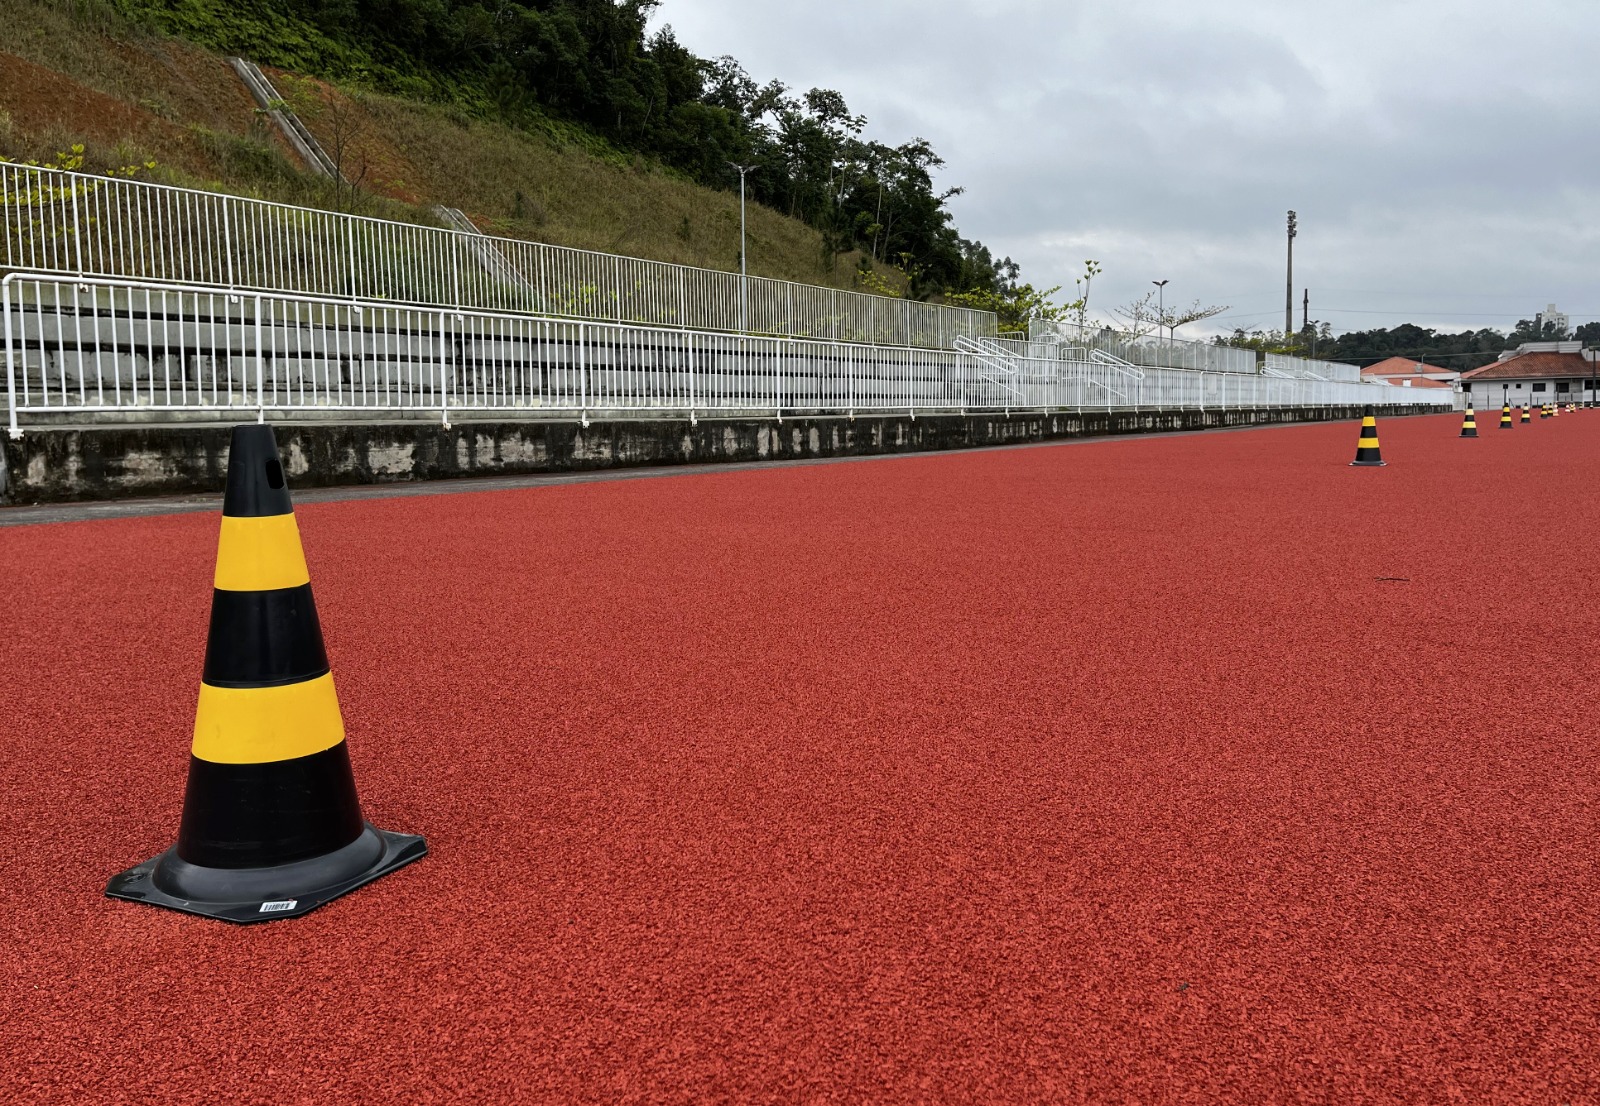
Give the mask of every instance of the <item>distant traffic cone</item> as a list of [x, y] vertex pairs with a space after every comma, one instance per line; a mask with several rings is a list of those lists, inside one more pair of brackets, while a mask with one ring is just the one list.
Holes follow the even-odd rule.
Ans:
[[1375, 412], [1373, 406], [1367, 406], [1364, 411], [1355, 460], [1351, 462], [1351, 466], [1374, 467], [1386, 465], [1381, 457], [1376, 425]]
[[1465, 411], [1463, 424], [1459, 436], [1463, 438], [1477, 438], [1478, 434], [1476, 426], [1474, 410], [1469, 400]]
[[1522, 408], [1521, 422], [1525, 424], [1529, 423], [1531, 420], [1531, 412], [1530, 405], [1525, 403]]
[[1502, 429], [1510, 429], [1514, 427], [1512, 409], [1509, 404], [1505, 404], [1502, 409], [1499, 427]]
[[1541, 406], [1541, 412], [1540, 419], [1547, 419], [1551, 417], [1550, 404], [1546, 403]]
[[1558, 417], [1561, 412], [1561, 404], [1551, 404], [1552, 412], [1552, 417]]
[[233, 922], [254, 922], [301, 915], [427, 854], [423, 838], [377, 830], [362, 819], [342, 722], [292, 505], [272, 431], [266, 425], [247, 425], [233, 429], [209, 629], [181, 826], [174, 847], [110, 880], [105, 894]]

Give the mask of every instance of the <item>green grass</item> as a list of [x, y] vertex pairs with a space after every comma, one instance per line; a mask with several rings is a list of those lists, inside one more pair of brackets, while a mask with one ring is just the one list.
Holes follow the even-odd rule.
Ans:
[[[461, 207], [492, 234], [731, 271], [738, 269], [739, 218], [737, 193], [704, 188], [648, 160], [625, 154], [581, 127], [538, 117], [521, 130], [481, 118], [457, 94], [384, 67], [384, 60], [333, 42], [305, 23], [273, 28], [274, 54], [252, 59], [287, 68], [316, 66], [349, 74], [353, 83], [339, 85], [275, 75], [281, 91], [361, 189], [353, 194], [301, 170], [218, 53], [177, 36], [196, 33], [213, 44], [258, 41], [263, 13], [251, 0], [184, 0], [160, 16], [160, 30], [141, 20], [154, 6], [132, 0], [5, 0], [9, 17], [0, 21], [0, 49], [53, 72], [44, 103], [0, 103], [0, 156], [44, 159], [76, 142], [85, 145], [88, 169], [101, 170], [154, 160], [158, 167], [141, 177], [311, 206], [338, 208], [407, 221], [436, 222], [429, 209], [434, 204]], [[801, 222], [754, 203], [747, 209], [751, 273], [835, 287], [855, 287], [856, 253], [829, 258], [819, 233]], [[375, 68], [389, 87], [413, 84], [415, 94], [402, 97], [363, 90]], [[896, 287], [900, 282], [893, 270], [880, 270]]]

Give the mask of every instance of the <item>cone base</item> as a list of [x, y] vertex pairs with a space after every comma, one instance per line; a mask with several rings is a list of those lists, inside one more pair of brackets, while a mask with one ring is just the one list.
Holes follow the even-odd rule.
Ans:
[[1350, 467], [1382, 467], [1386, 466], [1386, 462], [1379, 460], [1377, 461], [1354, 461], [1350, 462]]
[[105, 895], [240, 924], [300, 916], [426, 855], [427, 849], [423, 837], [378, 830], [369, 823], [355, 842], [321, 856], [266, 868], [222, 869], [189, 864], [171, 849], [110, 879]]

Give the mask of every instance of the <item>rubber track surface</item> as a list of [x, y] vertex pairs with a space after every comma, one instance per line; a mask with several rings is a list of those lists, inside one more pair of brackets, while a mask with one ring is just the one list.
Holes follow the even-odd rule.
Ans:
[[974, 1102], [1596, 1102], [1600, 1081], [1600, 916], [1595, 735], [1600, 411], [1460, 439], [1452, 416], [1384, 421], [1385, 470], [1353, 469], [1354, 424], [304, 507], [298, 511], [368, 817], [385, 828], [426, 833], [432, 856], [304, 919], [241, 929], [100, 897], [106, 877], [174, 840], [203, 648], [217, 519], [197, 514], [0, 530], [6, 740], [0, 834], [10, 889], [0, 923], [0, 1063], [11, 1102]]

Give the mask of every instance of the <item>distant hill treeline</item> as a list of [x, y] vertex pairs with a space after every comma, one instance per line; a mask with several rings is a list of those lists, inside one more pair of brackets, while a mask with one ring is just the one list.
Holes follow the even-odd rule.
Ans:
[[1328, 324], [1315, 322], [1285, 339], [1282, 330], [1238, 330], [1215, 339], [1216, 343], [1265, 352], [1283, 352], [1364, 366], [1396, 356], [1431, 363], [1447, 369], [1464, 371], [1494, 362], [1502, 351], [1514, 349], [1526, 342], [1581, 340], [1590, 344], [1600, 343], [1600, 322], [1586, 323], [1570, 331], [1524, 318], [1508, 334], [1492, 328], [1446, 332], [1407, 323], [1390, 328], [1378, 328], [1333, 335]]
[[[822, 88], [798, 93], [775, 81], [760, 84], [732, 58], [703, 59], [679, 44], [668, 27], [650, 35], [646, 25], [659, 0], [100, 0], [129, 20], [271, 65], [419, 98], [451, 101], [516, 125], [539, 130], [553, 118], [582, 126], [620, 151], [648, 156], [710, 187], [737, 188], [738, 177], [729, 162], [752, 166], [747, 183], [751, 199], [808, 222], [820, 231], [831, 258], [854, 249], [905, 272], [910, 297], [976, 292], [968, 301], [989, 307], [1016, 295], [1016, 267], [958, 234], [946, 204], [958, 190], [936, 191], [931, 173], [944, 163], [921, 138], [892, 146], [864, 138], [865, 117], [851, 113], [842, 93]], [[889, 285], [864, 274], [864, 282], [886, 291]]]

